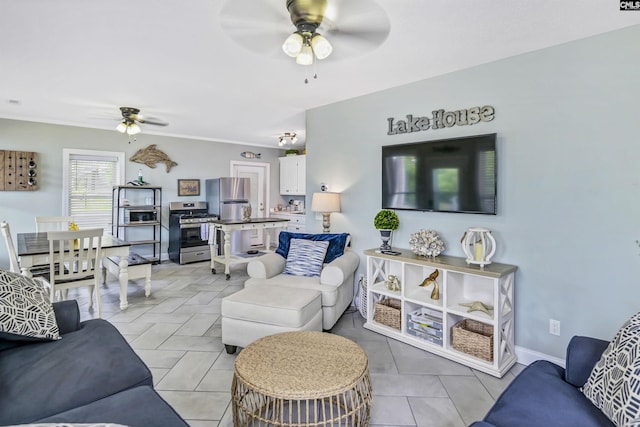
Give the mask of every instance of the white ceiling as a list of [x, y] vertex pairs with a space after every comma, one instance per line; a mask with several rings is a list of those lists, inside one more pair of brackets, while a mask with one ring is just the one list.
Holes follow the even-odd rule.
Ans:
[[[375, 0], [389, 18], [390, 36], [377, 48], [349, 59], [337, 52], [317, 65], [319, 78], [304, 85], [305, 70], [279, 50], [281, 41], [262, 55], [237, 43], [221, 25], [221, 12], [233, 9], [228, 3], [240, 0], [0, 0], [0, 117], [112, 130], [118, 124], [119, 106], [136, 106], [144, 113], [170, 122], [168, 127], [143, 126], [144, 133], [277, 147], [277, 135], [285, 131], [297, 131], [304, 142], [305, 110], [365, 94], [640, 23], [640, 13], [620, 11], [616, 0]], [[277, 6], [276, 14], [264, 14], [264, 21], [273, 21], [274, 40], [283, 40], [294, 30], [285, 7], [286, 0], [242, 0], [259, 11], [266, 2]], [[339, 8], [341, 3], [355, 0], [328, 0]], [[268, 37], [257, 37], [256, 43], [267, 43]]]

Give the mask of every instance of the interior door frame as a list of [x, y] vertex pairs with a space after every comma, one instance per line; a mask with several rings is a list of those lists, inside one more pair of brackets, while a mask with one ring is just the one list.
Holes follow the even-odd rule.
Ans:
[[270, 168], [271, 164], [264, 162], [256, 162], [240, 161], [230, 160], [230, 176], [236, 176], [236, 172], [235, 168], [238, 166], [245, 166], [260, 167], [264, 168], [265, 172], [264, 193], [264, 207], [265, 217], [269, 217], [270, 207]]

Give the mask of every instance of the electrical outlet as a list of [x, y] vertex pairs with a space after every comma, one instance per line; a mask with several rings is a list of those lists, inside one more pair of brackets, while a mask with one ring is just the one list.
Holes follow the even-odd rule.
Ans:
[[549, 333], [553, 335], [560, 336], [560, 320], [550, 319], [549, 324]]
[[321, 220], [319, 221], [323, 220], [323, 218], [322, 213], [318, 212], [316, 212], [315, 215], [315, 220]]

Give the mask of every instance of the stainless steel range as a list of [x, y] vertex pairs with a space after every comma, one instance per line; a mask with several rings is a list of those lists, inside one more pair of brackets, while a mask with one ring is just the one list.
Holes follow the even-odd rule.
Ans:
[[196, 202], [170, 202], [169, 207], [170, 218], [169, 221], [169, 244], [168, 251], [170, 260], [182, 264], [210, 260], [209, 235], [209, 223], [217, 219], [217, 215], [208, 213], [207, 202], [203, 201]]

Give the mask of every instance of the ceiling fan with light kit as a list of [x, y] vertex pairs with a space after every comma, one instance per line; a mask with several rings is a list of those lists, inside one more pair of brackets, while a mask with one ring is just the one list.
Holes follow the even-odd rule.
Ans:
[[[259, 0], [227, 0], [221, 12], [221, 24], [224, 31], [235, 41], [244, 47], [263, 55], [285, 57], [282, 52], [295, 59], [297, 64], [305, 66], [315, 66], [316, 62], [331, 57], [332, 60], [345, 60], [371, 51], [380, 46], [387, 38], [390, 28], [389, 20], [385, 11], [373, 0]], [[318, 78], [314, 68], [313, 78]], [[291, 23], [295, 29], [291, 33]]]
[[128, 134], [129, 135], [135, 135], [141, 132], [140, 124], [160, 126], [167, 126], [169, 123], [160, 119], [152, 117], [147, 117], [140, 114], [140, 109], [133, 107], [120, 107], [122, 119], [116, 128], [119, 132]]

